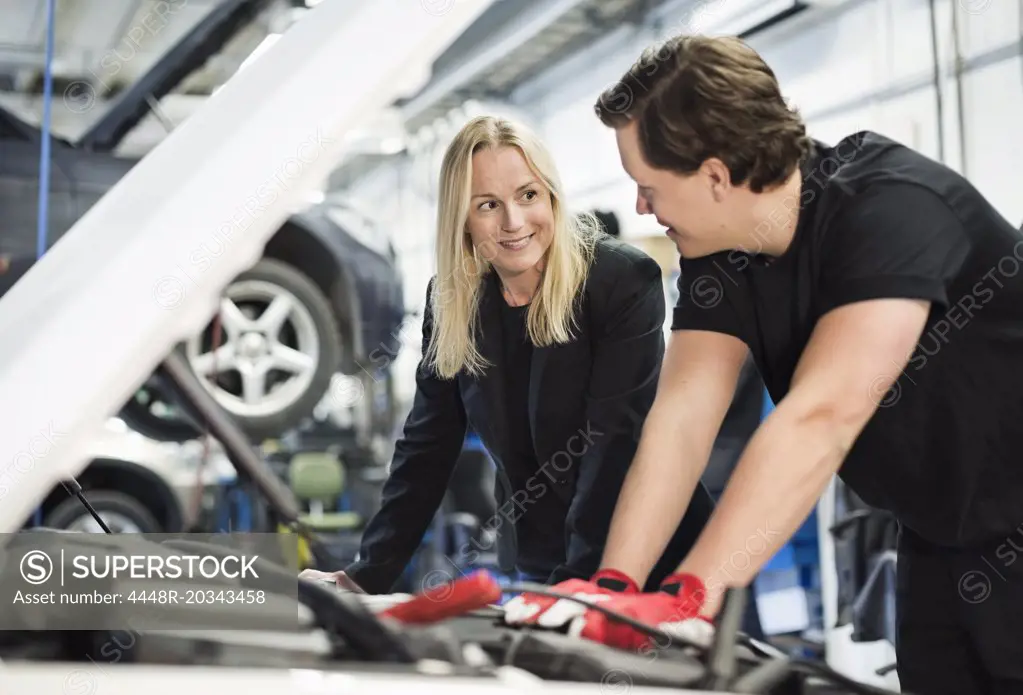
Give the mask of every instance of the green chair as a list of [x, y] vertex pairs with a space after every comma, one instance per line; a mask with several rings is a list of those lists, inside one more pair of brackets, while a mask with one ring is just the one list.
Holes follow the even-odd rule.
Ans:
[[300, 520], [315, 531], [325, 533], [338, 533], [358, 530], [364, 525], [364, 519], [356, 512], [331, 511], [344, 490], [345, 472], [341, 462], [333, 455], [323, 452], [306, 452], [295, 454], [291, 459], [288, 470], [289, 484], [296, 497], [301, 501], [308, 504], [309, 512], [301, 516]]

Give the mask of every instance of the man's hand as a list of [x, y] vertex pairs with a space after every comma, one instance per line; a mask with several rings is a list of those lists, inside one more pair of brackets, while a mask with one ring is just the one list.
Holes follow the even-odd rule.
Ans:
[[337, 588], [347, 591], [358, 593], [367, 593], [357, 584], [343, 571], [327, 572], [311, 569], [305, 569], [298, 575], [299, 579], [305, 579], [311, 581], [333, 580]]
[[[533, 594], [525, 593], [508, 601], [504, 607], [504, 622], [509, 625], [535, 625], [539, 627], [556, 629], [567, 625], [587, 611], [587, 607], [579, 602]], [[551, 591], [574, 596], [591, 602], [607, 600], [616, 594], [630, 595], [639, 593], [639, 588], [635, 581], [618, 571], [607, 569], [598, 571], [590, 580], [570, 579], [550, 587]]]
[[[637, 621], [663, 632], [670, 638], [696, 643], [702, 646], [709, 646], [713, 635], [713, 623], [701, 616], [705, 591], [702, 581], [691, 575], [672, 575], [665, 580], [658, 592], [615, 596], [601, 602], [601, 607]], [[664, 641], [655, 638], [598, 610], [590, 608], [570, 623], [569, 633], [616, 648], [639, 650]]]
[[709, 460], [718, 431], [734, 396], [736, 384], [749, 351], [746, 345], [733, 336], [705, 331], [675, 330], [669, 341], [654, 403], [645, 420], [639, 445], [621, 490], [609, 530], [601, 565], [618, 568], [641, 583], [645, 582], [684, 516]]

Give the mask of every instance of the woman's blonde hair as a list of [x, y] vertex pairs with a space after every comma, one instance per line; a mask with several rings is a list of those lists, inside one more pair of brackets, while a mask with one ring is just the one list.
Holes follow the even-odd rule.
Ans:
[[515, 147], [520, 151], [529, 166], [549, 191], [553, 212], [553, 235], [544, 260], [540, 283], [528, 309], [527, 324], [529, 337], [536, 347], [572, 341], [576, 327], [576, 301], [587, 276], [600, 226], [592, 214], [572, 215], [566, 209], [560, 177], [549, 153], [538, 137], [526, 126], [507, 119], [484, 116], [470, 120], [453, 139], [444, 155], [440, 174], [437, 225], [436, 258], [437, 276], [429, 299], [433, 322], [425, 357], [439, 377], [452, 378], [462, 369], [474, 376], [479, 376], [487, 365], [476, 344], [479, 304], [487, 274], [492, 271], [486, 250], [474, 248], [467, 226], [471, 190], [473, 154], [488, 148]]

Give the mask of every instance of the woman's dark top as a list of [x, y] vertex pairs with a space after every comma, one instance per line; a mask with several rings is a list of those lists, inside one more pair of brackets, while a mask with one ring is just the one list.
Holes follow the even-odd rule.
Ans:
[[[528, 417], [528, 390], [533, 347], [528, 335], [526, 322], [529, 305], [514, 307], [502, 301], [501, 308], [505, 350], [505, 388], [511, 449], [505, 461], [513, 490], [525, 490], [529, 480], [537, 475], [540, 468], [531, 444], [533, 440]], [[564, 521], [568, 508], [555, 494], [529, 497], [512, 514], [520, 547], [516, 563], [518, 569], [530, 575], [548, 577], [565, 557]], [[560, 557], [561, 561], [551, 561]]]

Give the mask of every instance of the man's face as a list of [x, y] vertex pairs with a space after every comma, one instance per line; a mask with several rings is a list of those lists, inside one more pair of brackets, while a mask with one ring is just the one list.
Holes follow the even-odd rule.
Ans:
[[652, 168], [642, 156], [636, 123], [615, 130], [622, 167], [637, 184], [637, 214], [652, 214], [666, 230], [666, 234], [675, 244], [682, 258], [697, 258], [729, 248], [727, 207], [723, 198], [728, 192], [728, 169], [718, 160], [709, 160], [698, 171], [688, 175]]

